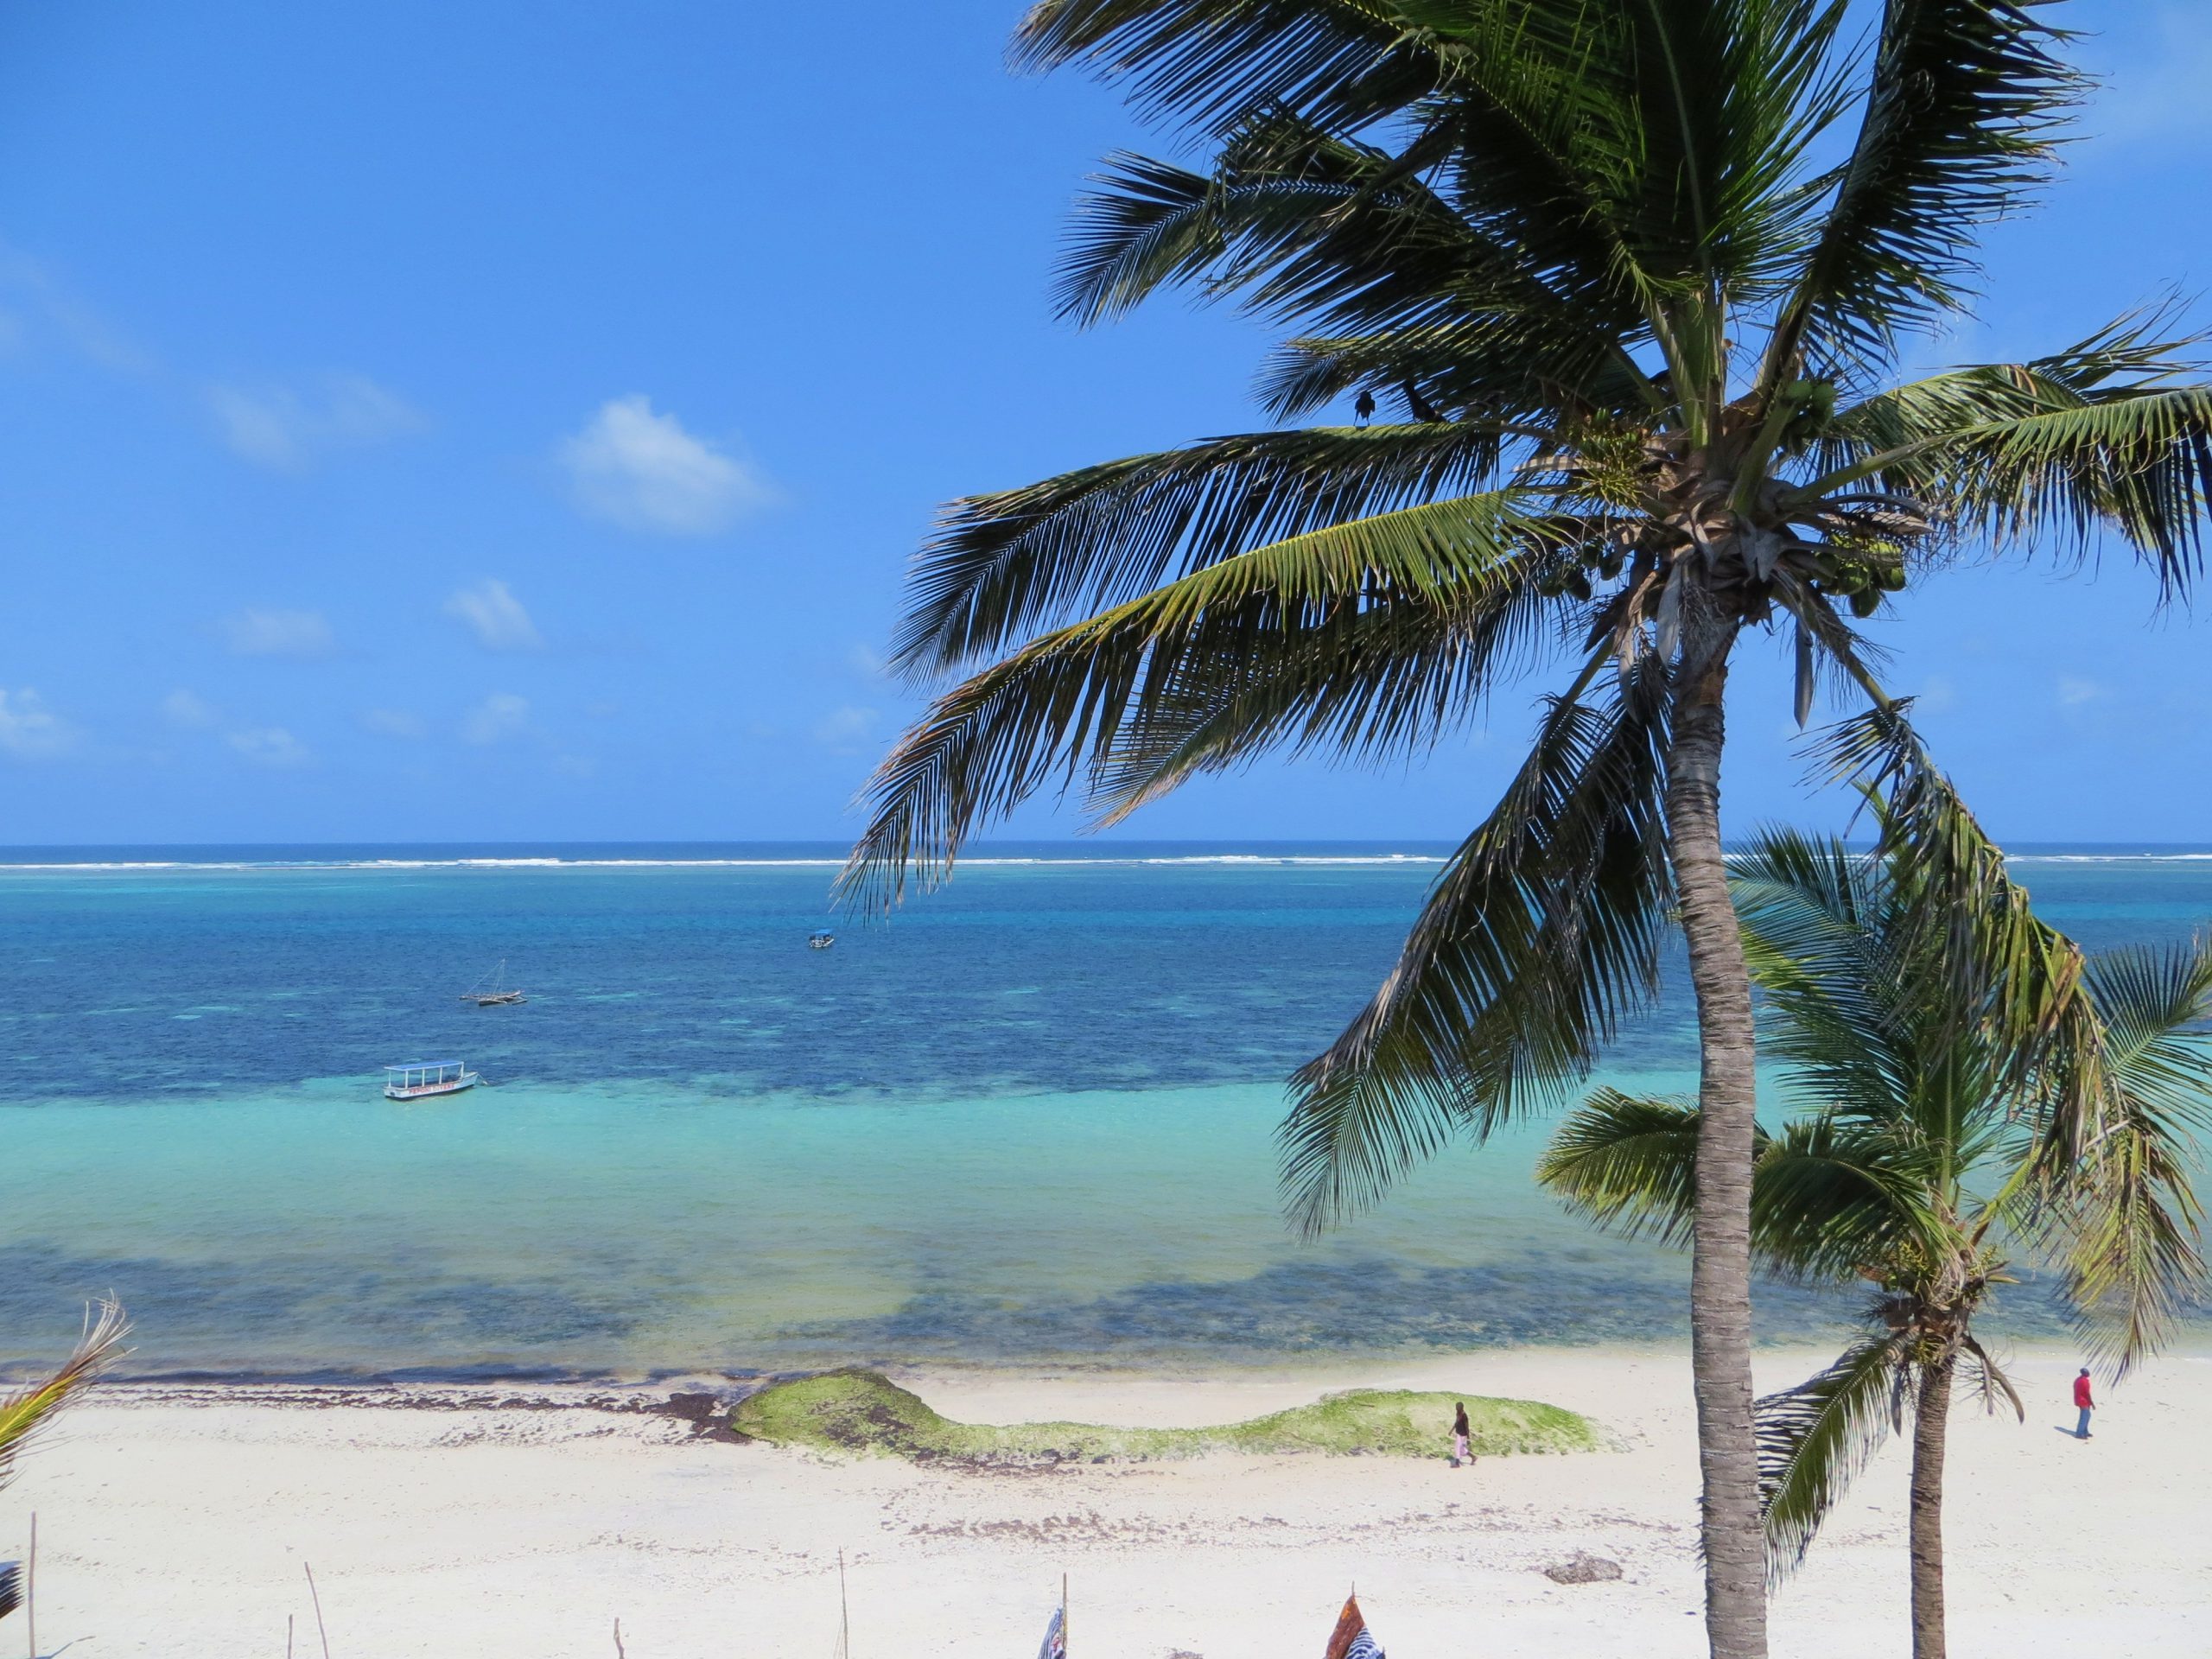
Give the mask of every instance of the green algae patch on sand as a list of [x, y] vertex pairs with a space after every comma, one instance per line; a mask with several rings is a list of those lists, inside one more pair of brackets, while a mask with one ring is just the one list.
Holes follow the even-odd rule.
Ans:
[[1469, 1412], [1471, 1448], [1480, 1456], [1599, 1451], [1606, 1442], [1594, 1425], [1575, 1413], [1535, 1402], [1419, 1391], [1357, 1390], [1325, 1396], [1314, 1403], [1231, 1424], [1192, 1428], [1156, 1429], [1060, 1422], [989, 1425], [955, 1422], [877, 1372], [849, 1369], [773, 1382], [741, 1400], [730, 1414], [729, 1427], [746, 1437], [817, 1452], [899, 1456], [912, 1460], [995, 1466], [1047, 1466], [1062, 1463], [1182, 1459], [1217, 1452], [1437, 1457], [1446, 1451], [1455, 1403], [1464, 1402]]
[[1440, 1456], [1447, 1446], [1456, 1404], [1465, 1403], [1469, 1416], [1471, 1449], [1478, 1456], [1556, 1453], [1600, 1450], [1605, 1442], [1593, 1424], [1576, 1413], [1538, 1402], [1429, 1391], [1363, 1389], [1328, 1395], [1314, 1403], [1215, 1429], [1192, 1432], [1215, 1437], [1215, 1444], [1254, 1452], [1315, 1452], [1341, 1455]]

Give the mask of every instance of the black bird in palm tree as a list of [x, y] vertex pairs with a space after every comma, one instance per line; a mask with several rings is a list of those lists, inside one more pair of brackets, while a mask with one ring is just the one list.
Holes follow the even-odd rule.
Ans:
[[1354, 405], [1357, 423], [1363, 427], [1366, 426], [1376, 411], [1376, 404], [1371, 392], [1363, 389], [1358, 395]]

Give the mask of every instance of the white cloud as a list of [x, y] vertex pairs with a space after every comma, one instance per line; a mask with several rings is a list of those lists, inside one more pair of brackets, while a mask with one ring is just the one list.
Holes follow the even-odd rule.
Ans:
[[474, 587], [457, 591], [445, 602], [445, 613], [463, 621], [474, 633], [480, 644], [490, 651], [534, 651], [544, 649], [545, 642], [528, 613], [503, 582], [487, 578]]
[[420, 717], [408, 711], [379, 708], [367, 710], [361, 715], [361, 724], [367, 730], [377, 734], [400, 739], [418, 739], [424, 735], [425, 727]]
[[2101, 698], [2107, 695], [2106, 689], [2094, 682], [2074, 677], [2062, 677], [2057, 683], [2057, 696], [2061, 704], [2067, 707], [2077, 707]]
[[558, 456], [569, 473], [579, 502], [588, 512], [625, 528], [666, 535], [710, 535], [772, 503], [776, 493], [766, 477], [748, 462], [685, 430], [675, 415], [655, 414], [646, 396], [637, 394], [607, 401], [582, 431], [562, 444]]
[[38, 692], [27, 687], [13, 691], [0, 687], [0, 752], [21, 759], [35, 759], [57, 753], [69, 747], [76, 740], [75, 728], [47, 709]]
[[171, 725], [186, 729], [204, 729], [214, 724], [218, 718], [217, 711], [203, 699], [189, 690], [179, 689], [168, 694], [161, 705], [163, 716]]
[[850, 671], [865, 678], [874, 680], [886, 678], [889, 664], [874, 649], [866, 643], [857, 643], [849, 647], [846, 654], [846, 664]]
[[400, 397], [364, 376], [334, 374], [305, 393], [285, 385], [252, 389], [219, 385], [207, 388], [206, 400], [228, 448], [245, 460], [279, 470], [297, 470], [333, 450], [378, 443], [420, 429], [423, 417]]
[[226, 741], [238, 753], [256, 763], [274, 767], [290, 767], [306, 765], [314, 758], [307, 747], [285, 728], [273, 727], [238, 731], [226, 734]]
[[481, 745], [491, 744], [523, 731], [527, 725], [529, 709], [528, 700], [512, 693], [493, 693], [467, 715], [461, 732], [467, 742]]
[[327, 620], [319, 612], [249, 608], [225, 620], [222, 625], [232, 652], [238, 655], [305, 658], [327, 657], [336, 650], [336, 639]]
[[817, 742], [838, 753], [855, 753], [868, 746], [878, 719], [877, 710], [849, 705], [832, 711], [814, 723], [811, 733]]

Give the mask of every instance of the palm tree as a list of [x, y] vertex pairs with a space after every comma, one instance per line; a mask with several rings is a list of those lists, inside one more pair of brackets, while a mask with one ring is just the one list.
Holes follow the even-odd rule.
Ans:
[[1826, 747], [1837, 770], [1885, 794], [1978, 959], [2012, 966], [2002, 1014], [2021, 1058], [2079, 1014], [2078, 958], [2028, 917], [2002, 866], [1875, 677], [1855, 624], [1960, 545], [2079, 557], [2101, 535], [2136, 550], [2172, 594], [2195, 576], [2212, 444], [2212, 399], [2164, 312], [2131, 317], [2048, 357], [1894, 379], [1906, 343], [1967, 303], [1979, 226], [2018, 207], [2049, 172], [2059, 118], [2082, 90], [2039, 4], [1997, 0], [1888, 0], [1868, 50], [1847, 37], [1844, 0], [1039, 0], [1016, 37], [1025, 62], [1090, 65], [1210, 154], [1203, 169], [1122, 155], [1080, 208], [1060, 299], [1078, 321], [1109, 318], [1165, 287], [1191, 284], [1293, 327], [1260, 388], [1278, 421], [1354, 402], [1360, 423], [1257, 431], [1125, 458], [955, 503], [915, 569], [894, 663], [918, 683], [951, 681], [880, 767], [843, 892], [870, 908], [941, 880], [975, 830], [1039, 791], [1076, 789], [1110, 823], [1190, 779], [1286, 750], [1365, 764], [1400, 761], [1468, 727], [1496, 687], [1555, 666], [1527, 761], [1440, 876], [1392, 972], [1367, 1009], [1300, 1075], [1285, 1136], [1286, 1194], [1301, 1225], [1329, 1225], [1452, 1140], [1567, 1097], [1618, 1023], [1656, 996], [1658, 944], [1676, 910], [1688, 938], [1703, 1062], [1692, 1306], [1710, 1641], [1728, 1659], [1764, 1653], [1764, 1585], [1749, 1352], [1754, 1041], [1750, 988], [1720, 851], [1723, 697], [1738, 641], [1764, 633], [1795, 656], [1801, 722], [1820, 677], [1866, 707]]
[[[122, 1351], [121, 1344], [130, 1328], [120, 1305], [110, 1298], [87, 1310], [84, 1328], [73, 1354], [52, 1375], [0, 1397], [0, 1489], [13, 1478], [16, 1456], [64, 1407], [91, 1387]], [[0, 1619], [16, 1610], [24, 1593], [15, 1562], [0, 1562]]]
[[[1784, 831], [1764, 836], [1735, 872], [1734, 891], [1753, 976], [1765, 999], [1764, 1052], [1783, 1062], [1783, 1093], [1808, 1109], [1758, 1141], [1750, 1207], [1753, 1249], [1769, 1268], [1805, 1282], [1875, 1286], [1861, 1335], [1815, 1378], [1758, 1402], [1770, 1567], [1777, 1576], [1801, 1561], [1820, 1524], [1887, 1432], [1913, 1422], [1909, 1546], [1915, 1659], [1942, 1659], [1945, 1650], [1942, 1519], [1947, 1428], [1955, 1384], [1963, 1379], [1992, 1410], [2000, 1399], [2024, 1415], [2018, 1394], [1972, 1327], [2017, 1249], [2039, 1247], [2064, 1269], [2062, 1292], [2080, 1313], [2095, 1314], [2110, 1295], [2094, 1229], [2050, 1178], [2044, 1128], [2083, 1069], [2094, 1073], [2107, 1122], [2129, 1124], [2141, 1161], [2132, 1180], [2140, 1234], [2157, 1259], [2146, 1296], [2124, 1299], [2108, 1351], [2123, 1369], [2158, 1338], [2203, 1268], [2192, 1239], [2201, 1216], [2189, 1181], [2189, 1135], [2212, 1123], [2212, 945], [2124, 950], [2092, 960], [2086, 982], [2100, 1023], [2093, 1054], [2052, 1053], [2026, 1075], [1989, 1036], [1998, 987], [1953, 970], [1917, 918], [1916, 874], [1901, 855], [1880, 862]], [[1607, 1229], [1681, 1240], [1693, 1226], [1700, 1116], [1696, 1106], [1598, 1090], [1561, 1126], [1539, 1166], [1540, 1179]]]

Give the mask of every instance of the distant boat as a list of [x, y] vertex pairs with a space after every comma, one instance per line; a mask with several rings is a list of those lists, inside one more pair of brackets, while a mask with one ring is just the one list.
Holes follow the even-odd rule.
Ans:
[[396, 1100], [411, 1100], [458, 1093], [480, 1083], [480, 1075], [467, 1069], [464, 1061], [448, 1061], [385, 1067], [385, 1096]]
[[461, 994], [458, 1000], [473, 1003], [480, 1007], [523, 1004], [527, 999], [520, 988], [501, 988], [506, 961], [503, 957], [492, 978], [493, 986], [487, 991], [483, 988], [481, 980], [468, 992]]
[[818, 930], [809, 935], [808, 944], [810, 949], [819, 950], [830, 949], [836, 944], [836, 937], [833, 931], [827, 930]]

